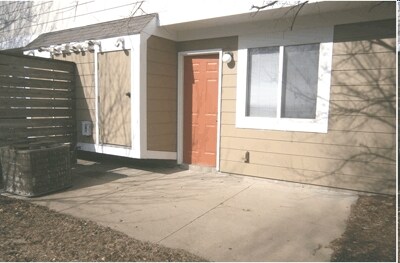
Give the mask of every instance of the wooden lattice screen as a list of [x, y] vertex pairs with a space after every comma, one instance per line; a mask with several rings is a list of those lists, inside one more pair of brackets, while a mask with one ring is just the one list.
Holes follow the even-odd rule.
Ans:
[[75, 150], [76, 142], [75, 97], [75, 72], [76, 64], [69, 62], [40, 58], [29, 56], [13, 56], [0, 54], [0, 146], [9, 145], [15, 143], [38, 143], [46, 141], [53, 142], [68, 143], [71, 147], [71, 152]]

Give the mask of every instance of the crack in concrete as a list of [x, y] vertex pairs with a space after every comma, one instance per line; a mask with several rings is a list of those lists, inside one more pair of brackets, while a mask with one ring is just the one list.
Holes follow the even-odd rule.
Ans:
[[155, 243], [159, 243], [170, 237], [178, 232], [184, 228], [188, 226], [202, 217], [214, 210], [218, 207], [222, 205], [228, 201], [232, 199], [255, 184], [254, 182], [253, 184], [252, 184], [248, 186], [236, 193], [226, 199], [210, 209], [205, 212], [192, 220], [178, 229], [174, 231], [158, 241]]

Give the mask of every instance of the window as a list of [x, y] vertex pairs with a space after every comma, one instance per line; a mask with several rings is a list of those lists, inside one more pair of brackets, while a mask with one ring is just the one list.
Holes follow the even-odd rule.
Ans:
[[278, 79], [279, 77], [279, 48], [275, 47], [271, 47], [269, 48], [255, 48], [249, 49], [249, 57], [247, 75], [248, 73], [247, 96], [248, 100], [247, 105], [247, 116], [269, 117], [275, 117], [277, 114]]
[[236, 124], [237, 128], [248, 128], [295, 131], [316, 132], [327, 132], [328, 120], [331, 63], [332, 57], [332, 42], [322, 42], [306, 43], [284, 43], [284, 45], [275, 45], [260, 47], [239, 48], [239, 53]]

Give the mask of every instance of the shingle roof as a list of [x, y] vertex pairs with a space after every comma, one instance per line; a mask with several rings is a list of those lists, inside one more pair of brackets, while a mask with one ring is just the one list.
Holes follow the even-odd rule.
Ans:
[[147, 15], [133, 17], [90, 25], [77, 28], [73, 28], [64, 30], [51, 32], [42, 34], [26, 46], [23, 50], [29, 50], [36, 49], [40, 47], [46, 47], [52, 45], [89, 40], [95, 40], [120, 36], [140, 33], [143, 29], [153, 18], [157, 16], [156, 14], [149, 14]]

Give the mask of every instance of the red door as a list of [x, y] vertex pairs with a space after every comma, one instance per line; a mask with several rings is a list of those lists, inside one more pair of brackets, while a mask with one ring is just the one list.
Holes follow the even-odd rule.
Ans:
[[195, 56], [186, 56], [184, 60], [184, 150], [183, 159], [184, 163], [215, 167], [216, 162], [217, 126], [218, 98], [218, 82], [219, 74], [218, 70], [219, 60], [218, 55], [197, 55]]

